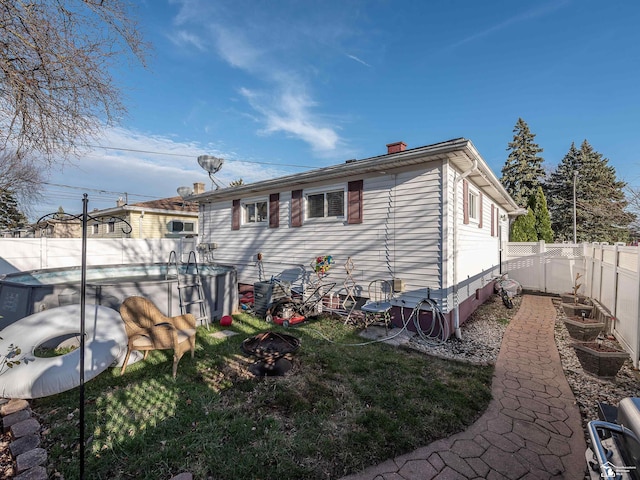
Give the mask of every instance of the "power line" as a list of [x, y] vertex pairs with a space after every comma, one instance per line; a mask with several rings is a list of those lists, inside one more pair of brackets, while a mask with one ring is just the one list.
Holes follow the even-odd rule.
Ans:
[[120, 195], [124, 194], [128, 196], [132, 196], [144, 198], [157, 199], [161, 198], [161, 197], [138, 194], [120, 191], [110, 191], [102, 189], [98, 189], [74, 186], [47, 182], [42, 183], [46, 185], [64, 188], [94, 192], [101, 194], [115, 194]]
[[[157, 155], [172, 156], [186, 158], [194, 158], [194, 155], [181, 154], [177, 153], [161, 152], [147, 150], [118, 147], [113, 147], [98, 145], [82, 144], [82, 146], [93, 148], [98, 148], [108, 150], [113, 150]], [[276, 166], [300, 168], [313, 168], [315, 166], [291, 164], [284, 164], [268, 162], [264, 162], [245, 160], [238, 160], [239, 162], [256, 164]]]

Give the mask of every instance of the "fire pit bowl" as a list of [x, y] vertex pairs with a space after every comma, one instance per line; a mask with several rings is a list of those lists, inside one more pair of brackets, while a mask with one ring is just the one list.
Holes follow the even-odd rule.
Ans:
[[292, 359], [292, 354], [298, 350], [300, 346], [300, 340], [290, 335], [271, 332], [265, 332], [244, 340], [241, 346], [243, 352], [247, 355], [256, 357], [258, 360], [253, 363], [249, 368], [250, 372], [257, 377], [272, 376], [281, 376], [286, 374], [293, 366]]
[[245, 339], [242, 343], [241, 347], [243, 352], [248, 355], [262, 358], [279, 357], [296, 352], [300, 346], [300, 340], [292, 335], [276, 333], [270, 331]]

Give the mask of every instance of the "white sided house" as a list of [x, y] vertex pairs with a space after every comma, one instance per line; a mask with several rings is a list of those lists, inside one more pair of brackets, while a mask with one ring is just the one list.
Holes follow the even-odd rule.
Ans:
[[[331, 255], [334, 261], [326, 280], [337, 283], [332, 293], [344, 295], [351, 282], [358, 296], [366, 297], [368, 284], [374, 279], [395, 280], [394, 305], [412, 307], [428, 295], [435, 300], [454, 330], [492, 293], [492, 278], [500, 274], [501, 242], [508, 240], [509, 217], [522, 213], [469, 140], [462, 138], [408, 150], [402, 142], [387, 145], [387, 154], [279, 178], [202, 193], [188, 198], [199, 203], [199, 247], [211, 261], [237, 266], [239, 283], [251, 284], [275, 277], [301, 284], [314, 276], [311, 264], [317, 256]], [[349, 258], [353, 262], [352, 281], [348, 278], [345, 265]]]

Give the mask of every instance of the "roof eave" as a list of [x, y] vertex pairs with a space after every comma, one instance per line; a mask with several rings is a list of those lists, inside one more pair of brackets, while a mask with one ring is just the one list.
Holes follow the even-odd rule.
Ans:
[[[478, 152], [470, 139], [459, 138], [432, 145], [340, 164], [291, 175], [244, 185], [206, 192], [188, 197], [188, 201], [199, 202], [209, 202], [235, 199], [270, 192], [282, 191], [291, 188], [299, 189], [309, 184], [352, 176], [373, 173], [383, 173], [390, 170], [437, 160], [447, 160], [463, 171], [471, 168], [474, 159], [478, 160], [478, 169], [470, 174], [479, 187], [485, 188], [496, 202], [510, 215], [517, 215], [520, 208], [509, 195]], [[451, 155], [461, 151], [463, 155]]]
[[173, 215], [198, 216], [198, 211], [174, 210], [150, 208], [140, 207], [142, 206], [124, 205], [124, 206], [90, 212], [89, 215], [94, 216], [106, 216], [120, 214], [126, 214], [132, 212], [158, 213], [160, 214]]
[[397, 153], [378, 156], [365, 159], [352, 161], [327, 167], [239, 186], [210, 191], [188, 197], [188, 201], [198, 202], [220, 200], [245, 196], [252, 194], [269, 191], [280, 191], [288, 187], [299, 187], [320, 181], [331, 180], [359, 174], [382, 172], [392, 169], [414, 164], [425, 163], [424, 156], [434, 157], [426, 161], [435, 159], [440, 155], [445, 155], [449, 152], [458, 150], [466, 144], [468, 140], [460, 138], [428, 146], [407, 150]]

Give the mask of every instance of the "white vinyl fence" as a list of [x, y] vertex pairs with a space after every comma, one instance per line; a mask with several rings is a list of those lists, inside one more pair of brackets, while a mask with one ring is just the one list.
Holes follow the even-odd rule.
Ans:
[[524, 289], [548, 293], [559, 294], [572, 292], [577, 273], [583, 275], [578, 281], [581, 285], [579, 292], [586, 295], [602, 304], [614, 318], [612, 332], [630, 354], [635, 367], [638, 367], [640, 356], [640, 258], [638, 247], [633, 246], [598, 244], [545, 244], [545, 242], [529, 243], [508, 242], [503, 246], [503, 272], [507, 272], [511, 278], [519, 282]]
[[[82, 240], [73, 238], [0, 238], [0, 275], [22, 271], [77, 266], [81, 265], [82, 245]], [[122, 238], [118, 239], [87, 239], [87, 265], [107, 265], [141, 263], [158, 263], [167, 262], [171, 251], [175, 251], [178, 255], [178, 260], [187, 261], [189, 251], [196, 251], [196, 238], [133, 239]]]
[[[571, 292], [577, 272], [582, 275], [580, 292], [598, 301], [610, 312], [615, 319], [612, 332], [630, 354], [636, 368], [640, 362], [640, 256], [637, 247], [596, 244], [570, 244], [520, 243], [510, 242], [504, 244], [502, 270], [528, 290], [557, 294]], [[28, 239], [0, 238], [0, 275], [21, 271], [76, 266], [80, 266], [82, 249], [81, 239], [41, 238]], [[87, 239], [87, 265], [108, 265], [138, 263], [157, 263], [168, 262], [170, 251], [176, 251], [179, 260], [186, 261], [190, 251], [196, 251], [196, 238], [158, 239], [122, 239]]]

